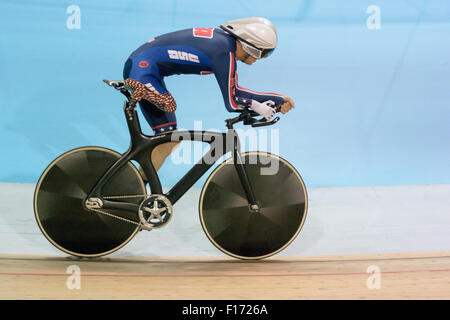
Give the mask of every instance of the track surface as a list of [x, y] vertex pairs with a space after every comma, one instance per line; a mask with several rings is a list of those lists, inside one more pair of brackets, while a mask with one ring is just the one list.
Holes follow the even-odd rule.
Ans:
[[279, 258], [275, 257], [260, 261], [243, 261], [230, 259], [158, 258], [116, 258], [80, 259], [62, 256], [0, 255], [0, 299], [182, 299], [216, 299], [220, 300], [247, 299], [381, 299], [450, 299], [450, 252], [432, 252], [374, 255], [360, 255]]

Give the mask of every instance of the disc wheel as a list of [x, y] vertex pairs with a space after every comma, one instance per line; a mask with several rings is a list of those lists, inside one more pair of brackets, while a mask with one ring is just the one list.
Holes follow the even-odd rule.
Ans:
[[[84, 208], [84, 202], [96, 183], [113, 164], [122, 156], [115, 151], [100, 147], [83, 147], [66, 152], [53, 161], [44, 171], [37, 184], [34, 196], [34, 207], [35, 217], [40, 228], [45, 237], [57, 248], [71, 255], [86, 257], [92, 257], [104, 255], [114, 252], [130, 241], [139, 229], [139, 220], [137, 212], [131, 212], [123, 210], [106, 210], [114, 217]], [[128, 163], [120, 169], [103, 188], [103, 196], [130, 195], [142, 195], [142, 198], [127, 198], [126, 201], [138, 204], [145, 197], [146, 189], [140, 174], [132, 163]], [[122, 220], [125, 219], [137, 222], [133, 223]]]
[[292, 165], [282, 158], [272, 154], [263, 152], [249, 152], [241, 154], [249, 176], [248, 177], [258, 203], [261, 208], [259, 212], [254, 212], [249, 209], [248, 201], [231, 157], [217, 167], [208, 178], [201, 192], [199, 203], [199, 213], [202, 226], [209, 240], [221, 251], [233, 257], [241, 259], [262, 259], [278, 253], [289, 245], [299, 233], [306, 219], [307, 207], [307, 192], [302, 178]]

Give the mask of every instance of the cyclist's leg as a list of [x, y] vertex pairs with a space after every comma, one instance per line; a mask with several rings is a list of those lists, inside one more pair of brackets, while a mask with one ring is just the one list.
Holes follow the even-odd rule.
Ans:
[[[125, 64], [123, 73], [124, 79], [133, 79], [141, 83], [157, 98], [157, 102], [170, 104], [168, 109], [174, 109], [175, 103], [172, 97], [168, 91], [163, 80], [151, 65], [142, 66], [141, 62], [128, 59]], [[151, 127], [155, 134], [176, 130], [177, 124], [175, 113], [161, 110], [156, 104], [148, 100], [143, 99], [138, 102], [145, 118]], [[157, 146], [153, 151], [151, 156], [153, 165], [158, 171], [167, 157], [180, 142], [171, 142]], [[139, 169], [145, 180], [147, 180], [141, 168]], [[164, 97], [159, 100], [158, 97]], [[168, 95], [171, 99], [167, 99]]]
[[[123, 72], [125, 87], [132, 91], [132, 97], [138, 101], [145, 99], [152, 102], [156, 106], [163, 111], [174, 112], [177, 106], [173, 97], [165, 86], [162, 78], [156, 65], [151, 64], [145, 60], [141, 60], [143, 57], [134, 57], [133, 59], [129, 58], [125, 64]], [[151, 60], [150, 56], [147, 60]]]
[[[165, 161], [167, 157], [171, 154], [173, 150], [179, 146], [180, 141], [175, 141], [163, 144], [156, 147], [153, 151], [151, 156], [156, 170], [159, 170], [162, 165]], [[157, 113], [154, 123], [161, 123], [151, 127], [155, 133], [177, 130], [177, 123], [176, 119], [175, 112], [163, 112], [163, 115], [159, 116], [159, 113]], [[161, 91], [168, 92], [167, 88], [163, 79], [159, 79], [157, 85], [162, 87], [159, 88]], [[162, 111], [160, 109], [156, 108], [158, 111]], [[155, 108], [151, 109], [155, 112]], [[157, 107], [154, 104], [153, 107]]]
[[[142, 112], [147, 121], [152, 128], [155, 134], [163, 133], [164, 132], [173, 131], [177, 129], [177, 124], [176, 117], [174, 112], [165, 112], [156, 107], [154, 104], [146, 100], [141, 100], [139, 103]], [[151, 156], [153, 164], [156, 170], [159, 170], [163, 164], [165, 160], [175, 148], [179, 145], [179, 141], [174, 141], [157, 146], [153, 151]]]

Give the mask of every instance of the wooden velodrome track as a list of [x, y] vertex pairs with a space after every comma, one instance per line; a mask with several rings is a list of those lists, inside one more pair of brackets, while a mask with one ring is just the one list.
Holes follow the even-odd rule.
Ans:
[[[62, 256], [46, 256], [0, 255], [0, 299], [103, 299], [212, 300], [269, 300], [335, 299], [450, 299], [450, 252], [425, 253], [304, 257], [274, 257], [260, 261], [241, 261], [228, 258], [221, 259], [155, 258], [124, 258], [108, 257], [92, 259], [80, 259]], [[74, 281], [75, 270], [72, 266], [76, 266], [80, 276]]]

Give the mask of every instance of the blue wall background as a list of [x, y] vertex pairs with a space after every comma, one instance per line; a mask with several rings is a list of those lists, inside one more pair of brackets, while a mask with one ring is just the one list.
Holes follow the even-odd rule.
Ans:
[[[296, 166], [309, 187], [427, 184], [450, 183], [450, 2], [446, 0], [368, 0], [265, 1], [257, 0], [236, 1], [175, 0], [171, 1], [0, 0], [0, 137], [1, 141], [0, 182], [35, 182], [48, 163], [66, 150], [85, 145], [100, 145], [122, 152], [128, 148], [128, 137], [122, 111], [123, 97], [102, 83], [102, 78], [120, 79], [123, 64], [130, 52], [153, 36], [181, 28], [215, 26], [228, 20], [246, 16], [265, 16], [276, 24], [279, 35], [279, 46], [272, 56], [251, 66], [238, 64], [240, 85], [256, 90], [282, 93], [293, 97], [297, 108], [283, 117], [278, 126], [280, 138], [279, 153]], [[177, 117], [181, 128], [191, 128], [195, 120], [203, 120], [203, 129], [224, 128], [223, 120], [230, 115], [224, 108], [220, 92], [214, 76], [171, 76], [166, 82], [178, 103]], [[160, 170], [166, 186], [172, 185], [189, 166], [169, 163]], [[368, 5], [378, 5], [381, 10], [381, 30], [369, 30], [366, 25]], [[65, 11], [71, 4], [81, 8], [81, 28], [72, 30], [65, 26], [70, 14]], [[146, 125], [144, 131], [151, 132]]]

